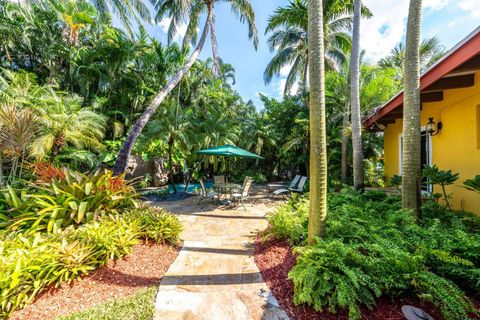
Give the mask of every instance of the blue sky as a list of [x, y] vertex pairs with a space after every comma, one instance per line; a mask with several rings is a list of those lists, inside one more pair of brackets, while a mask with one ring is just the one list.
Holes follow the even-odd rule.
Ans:
[[[267, 38], [264, 34], [267, 19], [278, 6], [287, 5], [288, 0], [251, 0], [256, 14], [256, 22], [259, 34], [259, 46], [258, 51], [254, 50], [252, 42], [248, 38], [248, 30], [246, 25], [240, 23], [230, 10], [228, 5], [219, 3], [216, 8], [219, 51], [221, 58], [235, 67], [237, 80], [235, 88], [245, 100], [253, 100], [258, 108], [262, 108], [257, 95], [261, 92], [272, 97], [280, 97], [285, 80], [285, 72], [268, 86], [263, 83], [263, 70], [273, 55], [269, 50], [266, 43]], [[437, 36], [445, 47], [449, 49], [475, 29], [479, 25], [480, 17], [480, 7], [477, 0], [424, 0], [422, 31], [422, 37], [428, 37]], [[405, 37], [406, 21], [408, 10], [408, 0], [364, 0], [365, 4], [370, 8], [374, 15], [371, 19], [362, 21], [362, 47], [367, 51], [367, 59], [373, 62], [388, 54], [393, 47]], [[148, 27], [149, 33], [166, 43], [166, 28], [169, 21], [165, 20], [158, 25]], [[210, 42], [207, 42], [201, 57], [205, 58], [211, 54]]]

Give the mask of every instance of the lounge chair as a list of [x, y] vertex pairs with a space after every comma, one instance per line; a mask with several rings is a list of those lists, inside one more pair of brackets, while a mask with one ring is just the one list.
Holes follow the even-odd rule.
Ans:
[[269, 190], [275, 189], [274, 190], [274, 191], [278, 189], [292, 189], [296, 187], [301, 177], [301, 175], [296, 175], [292, 181], [291, 180], [290, 184], [268, 184], [267, 186]]
[[207, 192], [203, 181], [201, 178], [199, 181], [201, 188], [201, 193], [200, 198], [197, 204], [199, 204], [205, 199], [212, 199], [213, 204], [214, 203], [218, 203], [219, 197], [219, 193], [213, 191]]
[[233, 201], [239, 203], [240, 201], [242, 205], [245, 211], [246, 211], [245, 205], [243, 201], [248, 200], [252, 206], [253, 208], [253, 203], [249, 193], [251, 187], [253, 183], [253, 180], [247, 177], [244, 181], [243, 189], [239, 192], [233, 193], [231, 196]]
[[291, 188], [283, 188], [276, 190], [272, 193], [273, 196], [278, 195], [287, 194], [292, 192], [303, 193], [304, 191], [305, 185], [308, 178], [304, 176], [303, 175], [300, 179], [300, 180], [297, 187]]

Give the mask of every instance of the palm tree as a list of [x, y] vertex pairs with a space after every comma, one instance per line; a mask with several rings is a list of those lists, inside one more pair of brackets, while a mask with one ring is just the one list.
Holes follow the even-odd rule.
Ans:
[[325, 69], [324, 46], [324, 25], [322, 0], [309, 0], [308, 9], [308, 30], [309, 34], [308, 45], [309, 76], [310, 82], [310, 201], [308, 231], [308, 245], [314, 244], [318, 236], [323, 237], [326, 233], [327, 205], [327, 156], [325, 106]]
[[364, 190], [364, 175], [362, 130], [361, 121], [360, 98], [360, 31], [361, 9], [361, 0], [354, 0], [354, 12], [352, 48], [350, 62], [350, 67], [351, 111], [352, 133], [353, 155], [353, 172], [354, 188], [357, 190]]
[[[446, 53], [445, 48], [436, 37], [435, 37], [425, 39], [421, 42], [419, 51], [420, 53], [420, 71], [422, 72], [431, 66], [442, 57]], [[379, 66], [386, 68], [394, 68], [396, 71], [398, 80], [403, 81], [404, 75], [405, 57], [406, 51], [404, 42], [399, 42], [396, 47], [392, 49], [390, 55], [384, 58], [379, 61]]]
[[[156, 21], [160, 20], [166, 15], [172, 18], [168, 33], [170, 41], [177, 32], [177, 26], [187, 18], [189, 19], [187, 30], [184, 40], [185, 43], [191, 42], [195, 42], [197, 37], [197, 29], [202, 13], [207, 12], [207, 18], [200, 38], [196, 47], [183, 67], [168, 81], [167, 85], [160, 90], [139, 118], [131, 130], [121, 148], [114, 166], [114, 172], [118, 174], [125, 171], [132, 150], [135, 143], [146, 124], [159, 106], [168, 95], [178, 84], [187, 73], [197, 59], [204, 45], [209, 30], [214, 30], [214, 5], [218, 0], [157, 0], [155, 4], [157, 10]], [[253, 40], [255, 48], [258, 43], [258, 39], [256, 31], [254, 13], [252, 6], [248, 0], [229, 0], [221, 2], [228, 2], [231, 6], [234, 13], [239, 17], [241, 21], [247, 21], [249, 28], [249, 37]]]
[[[271, 82], [274, 77], [280, 73], [281, 69], [286, 67], [290, 68], [286, 81], [285, 94], [289, 93], [294, 84], [300, 81], [306, 84], [308, 79], [308, 33], [307, 0], [290, 0], [288, 7], [279, 7], [269, 19], [266, 33], [273, 32], [268, 41], [271, 51], [276, 51], [275, 55], [267, 66], [264, 73], [264, 79], [267, 84]], [[325, 62], [327, 69], [333, 70], [346, 60], [346, 54], [351, 48], [351, 39], [347, 31], [351, 30], [353, 6], [339, 0], [326, 0], [323, 4], [325, 43]], [[367, 8], [363, 6], [362, 11], [363, 16], [370, 17], [371, 15]]]
[[103, 146], [100, 141], [103, 137], [106, 124], [106, 117], [86, 108], [82, 104], [82, 99], [77, 96], [60, 97], [56, 103], [47, 108], [35, 108], [38, 115], [38, 126], [41, 130], [30, 146], [30, 150], [31, 154], [39, 159], [48, 157], [52, 160], [62, 151], [65, 146], [72, 145], [79, 150], [86, 149], [100, 150]]
[[419, 52], [420, 44], [421, 12], [422, 0], [410, 0], [407, 30], [405, 56], [404, 99], [403, 132], [402, 195], [402, 204], [403, 208], [412, 210], [419, 220], [421, 212], [420, 208], [421, 202], [421, 137], [420, 114], [420, 56]]

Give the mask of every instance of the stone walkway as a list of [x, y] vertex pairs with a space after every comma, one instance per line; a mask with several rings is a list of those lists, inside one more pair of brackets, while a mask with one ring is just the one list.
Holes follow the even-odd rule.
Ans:
[[234, 209], [215, 206], [208, 200], [197, 206], [197, 198], [191, 198], [182, 201], [152, 204], [177, 214], [185, 228], [182, 237], [184, 244], [176, 261], [171, 265], [160, 286], [156, 301], [154, 319], [183, 320], [285, 320], [289, 319], [284, 310], [280, 308], [277, 301], [270, 292], [254, 262], [253, 253], [256, 234], [267, 227], [267, 222], [264, 217], [266, 213], [273, 210], [273, 206], [256, 202], [254, 207], [247, 206], [247, 212], [240, 208]]

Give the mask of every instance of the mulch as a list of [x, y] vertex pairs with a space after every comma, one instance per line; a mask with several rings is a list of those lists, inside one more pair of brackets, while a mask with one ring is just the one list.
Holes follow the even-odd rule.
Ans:
[[105, 266], [95, 271], [81, 280], [58, 288], [53, 287], [39, 295], [34, 302], [23, 309], [16, 311], [10, 319], [41, 320], [52, 319], [88, 309], [95, 305], [114, 299], [123, 298], [133, 295], [142, 289], [158, 284], [161, 279], [178, 255], [180, 248], [161, 244], [143, 243], [134, 247], [133, 253], [122, 259], [111, 261]]
[[[328, 312], [318, 312], [308, 305], [295, 306], [293, 302], [293, 282], [288, 279], [288, 272], [292, 269], [296, 262], [296, 258], [289, 244], [285, 241], [271, 240], [263, 243], [259, 238], [256, 243], [255, 254], [255, 262], [260, 270], [269, 288], [292, 320], [339, 320], [348, 319], [348, 310], [341, 310], [336, 314], [332, 314]], [[400, 308], [405, 304], [415, 306], [424, 310], [437, 320], [443, 319], [438, 310], [432, 305], [414, 298], [392, 300], [388, 298], [381, 298], [376, 301], [376, 306], [371, 310], [364, 308], [362, 310], [362, 319], [369, 320], [405, 320]], [[475, 298], [474, 304], [480, 307], [480, 301]]]

